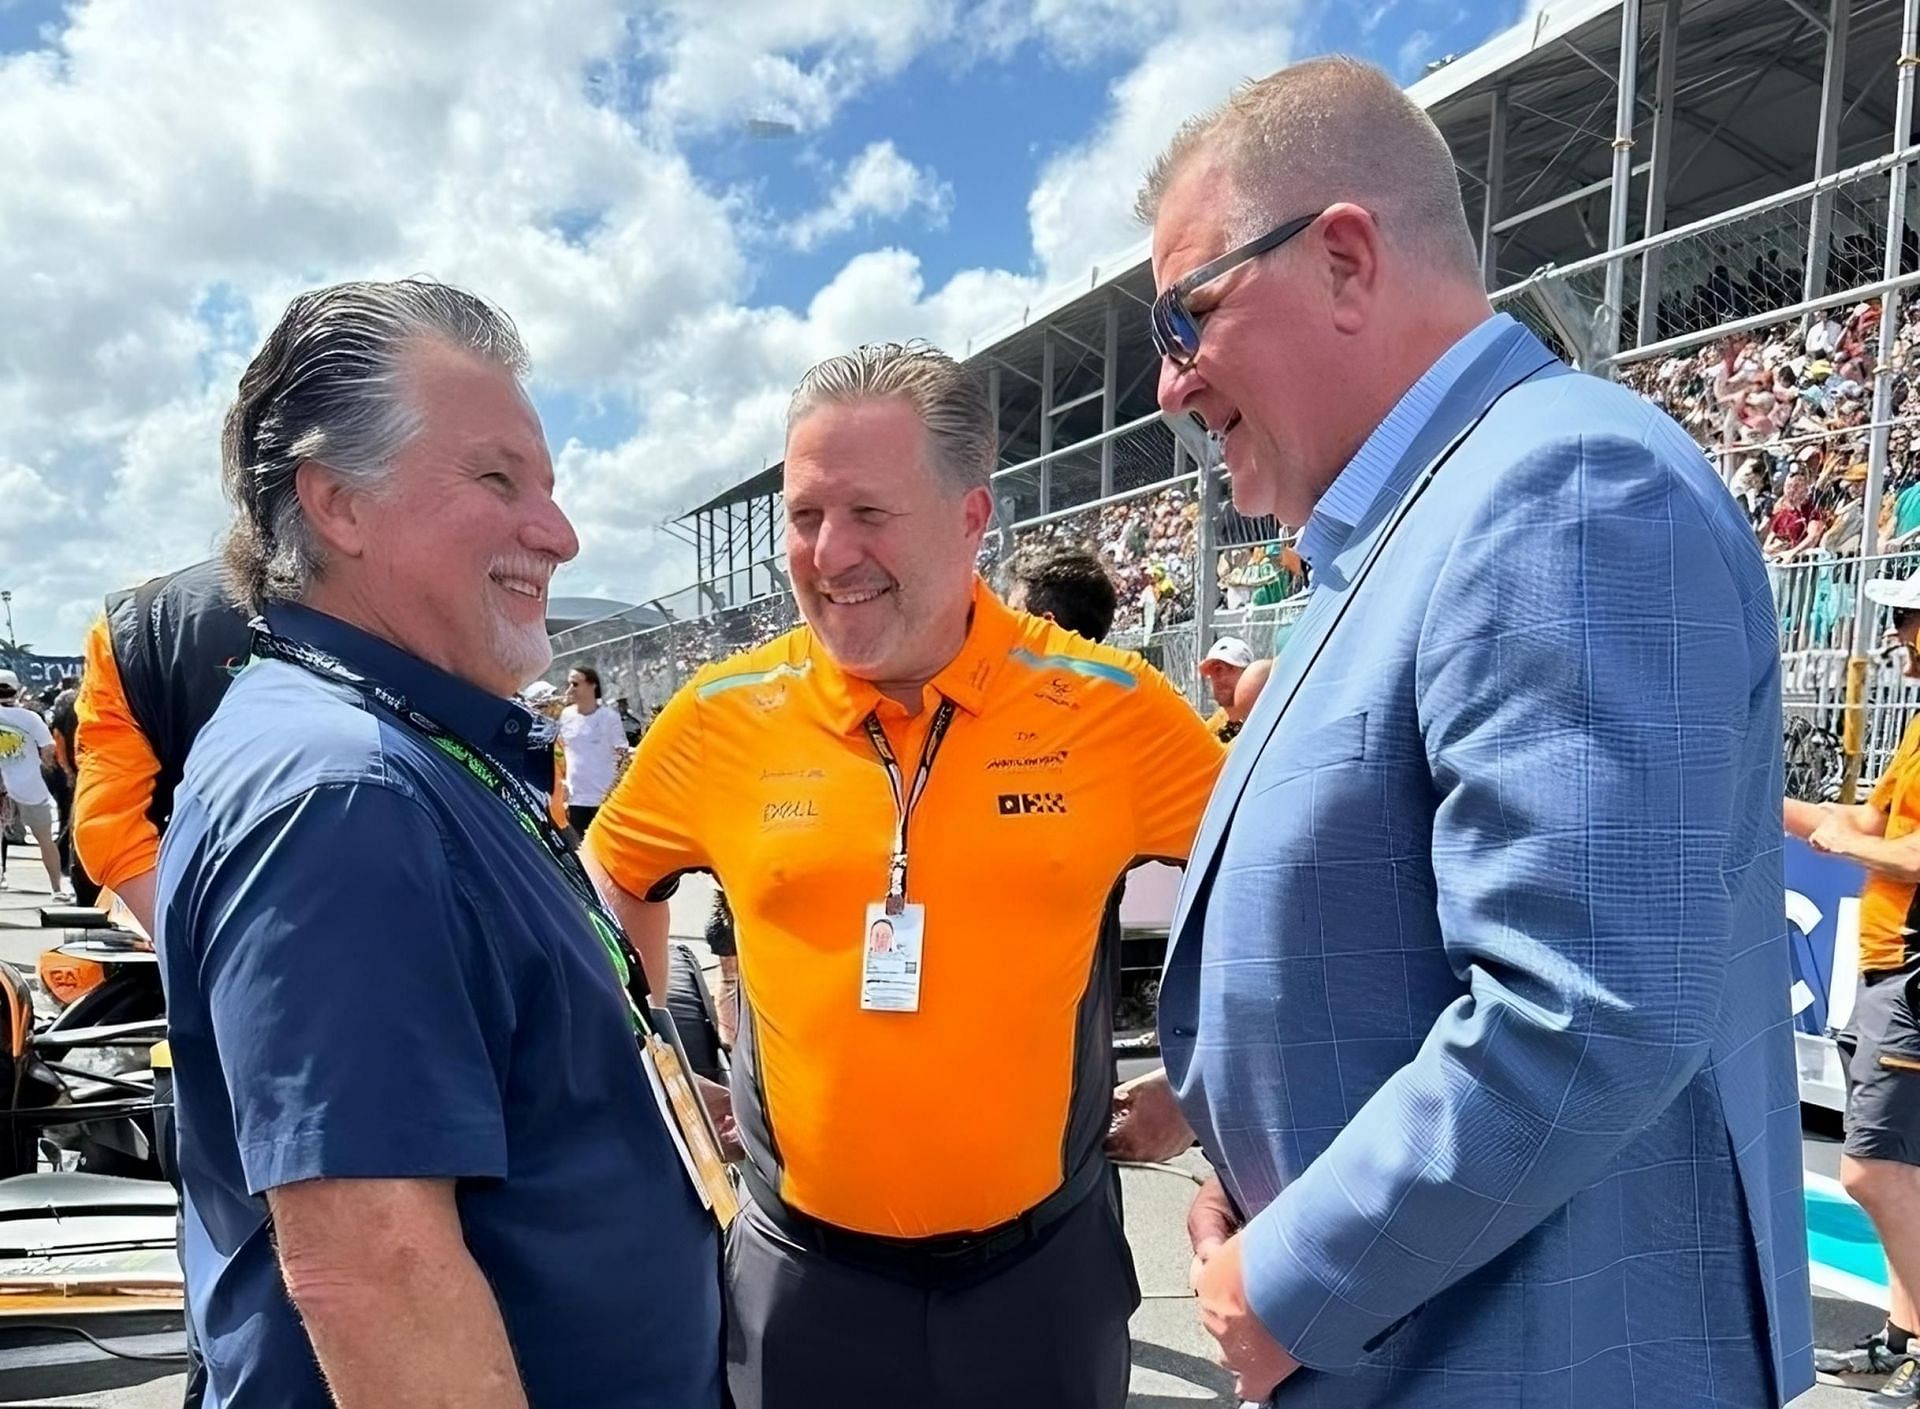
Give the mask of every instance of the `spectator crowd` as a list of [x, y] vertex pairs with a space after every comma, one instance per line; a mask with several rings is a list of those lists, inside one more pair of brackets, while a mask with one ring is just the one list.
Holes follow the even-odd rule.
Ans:
[[[1632, 364], [1622, 371], [1622, 381], [1667, 411], [1715, 458], [1734, 495], [1744, 505], [1770, 561], [1784, 563], [1857, 553], [1862, 542], [1880, 305], [1869, 302], [1722, 341], [1669, 359]], [[1914, 460], [1910, 420], [1920, 419], [1920, 402], [1910, 373], [1920, 311], [1909, 305], [1894, 345], [1889, 471], [1878, 528], [1882, 546], [1911, 546], [1920, 530], [1920, 463]]]

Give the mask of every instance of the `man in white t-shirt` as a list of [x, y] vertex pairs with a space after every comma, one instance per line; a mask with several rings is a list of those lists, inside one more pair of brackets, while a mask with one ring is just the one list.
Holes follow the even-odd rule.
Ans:
[[[43, 718], [20, 704], [18, 678], [10, 671], [0, 671], [0, 797], [15, 810], [39, 847], [49, 882], [49, 890], [57, 902], [71, 900], [64, 887], [55, 830], [53, 801], [41, 770], [55, 763], [52, 733]], [[0, 887], [5, 886], [4, 871], [0, 868]]]
[[611, 790], [629, 751], [624, 727], [615, 710], [601, 706], [601, 679], [596, 669], [590, 665], [575, 667], [569, 673], [566, 694], [568, 703], [560, 718], [560, 740], [564, 764], [568, 819], [574, 831], [583, 837], [607, 794]]

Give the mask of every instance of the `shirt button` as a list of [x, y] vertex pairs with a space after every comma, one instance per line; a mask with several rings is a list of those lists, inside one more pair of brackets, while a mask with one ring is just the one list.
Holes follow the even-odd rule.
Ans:
[[516, 735], [520, 733], [522, 729], [522, 721], [517, 718], [510, 717], [505, 724], [505, 731], [510, 735]]
[[1181, 1026], [1176, 1026], [1171, 1028], [1171, 1035], [1178, 1038], [1191, 1038], [1195, 1036], [1195, 1032], [1192, 1028]]

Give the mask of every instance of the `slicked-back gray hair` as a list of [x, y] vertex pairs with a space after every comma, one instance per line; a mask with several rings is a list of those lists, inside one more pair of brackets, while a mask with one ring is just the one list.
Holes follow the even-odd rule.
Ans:
[[306, 292], [295, 298], [241, 377], [237, 397], [225, 420], [222, 442], [223, 488], [236, 512], [223, 550], [234, 594], [256, 612], [272, 599], [298, 599], [321, 571], [323, 559], [298, 502], [294, 478], [302, 461], [318, 461], [349, 481], [371, 489], [389, 474], [392, 459], [419, 429], [419, 415], [405, 393], [403, 355], [412, 345], [431, 340], [484, 357], [521, 376], [528, 362], [519, 335], [505, 314], [474, 294], [434, 281], [412, 279], [393, 282], [349, 282]]
[[869, 344], [814, 365], [802, 378], [789, 402], [787, 433], [808, 414], [822, 406], [889, 398], [901, 398], [913, 407], [926, 429], [934, 469], [955, 493], [989, 485], [997, 454], [993, 412], [982, 383], [949, 355], [922, 340], [904, 343]]
[[1307, 60], [1241, 87], [1220, 107], [1186, 121], [1151, 169], [1136, 202], [1136, 216], [1150, 226], [1173, 181], [1201, 155], [1221, 161], [1230, 185], [1229, 245], [1253, 239], [1275, 224], [1346, 200], [1372, 212], [1388, 245], [1422, 260], [1433, 270], [1479, 280], [1478, 260], [1450, 150], [1431, 118], [1382, 70], [1353, 58], [1339, 56]]

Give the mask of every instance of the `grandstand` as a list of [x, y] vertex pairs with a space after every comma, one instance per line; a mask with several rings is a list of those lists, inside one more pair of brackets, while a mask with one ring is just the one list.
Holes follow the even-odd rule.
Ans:
[[[1919, 567], [1920, 493], [1897, 500], [1920, 476], [1911, 451], [1920, 398], [1908, 370], [1919, 324], [1902, 309], [1902, 293], [1920, 280], [1920, 242], [1905, 224], [1913, 170], [1913, 60], [1919, 0], [1558, 0], [1471, 53], [1438, 62], [1412, 89], [1452, 146], [1495, 306], [1522, 318], [1585, 370], [1619, 378], [1667, 407], [1703, 444], [1770, 540], [1791, 465], [1806, 472], [1808, 512], [1796, 542], [1771, 542], [1789, 706], [1806, 749], [1798, 786], [1834, 791], [1850, 656], [1882, 628], [1858, 590], [1865, 577]], [[1204, 441], [1171, 427], [1154, 406], [1156, 364], [1144, 330], [1152, 284], [1144, 239], [963, 351], [990, 389], [998, 425], [997, 522], [988, 557], [1034, 535], [1070, 537], [1098, 545], [1122, 585], [1121, 635], [1190, 689], [1210, 641], [1229, 631], [1276, 650], [1300, 607], [1302, 580], [1279, 526], [1234, 515]], [[679, 527], [696, 549], [697, 582], [681, 595], [649, 605], [663, 620], [609, 640], [556, 639], [557, 669], [590, 653], [627, 693], [657, 703], [703, 661], [781, 630], [793, 619], [780, 570], [779, 467], [774, 466], [690, 512]], [[1868, 777], [1878, 771], [1920, 701], [1887, 663], [1869, 663], [1856, 753]]]

